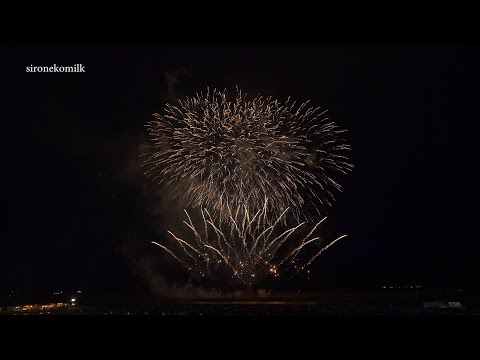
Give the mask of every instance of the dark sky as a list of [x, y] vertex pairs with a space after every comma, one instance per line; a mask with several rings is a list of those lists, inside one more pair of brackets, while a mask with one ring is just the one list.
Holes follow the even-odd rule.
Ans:
[[[144, 272], [164, 274], [171, 282], [177, 278], [176, 270], [149, 241], [162, 239], [164, 227], [175, 214], [161, 206], [158, 197], [151, 197], [137, 159], [146, 135], [144, 124], [174, 96], [193, 95], [209, 86], [219, 88], [238, 86], [249, 94], [261, 93], [283, 99], [311, 100], [313, 104], [327, 108], [332, 119], [348, 130], [355, 170], [342, 181], [344, 188], [329, 216], [331, 236], [347, 233], [349, 237], [329, 250], [315, 265], [313, 280], [305, 287], [379, 286], [392, 283], [455, 286], [475, 285], [480, 273], [480, 244], [475, 230], [478, 219], [478, 135], [473, 126], [479, 119], [480, 50], [476, 47], [402, 46], [217, 47], [187, 46], [164, 47], [148, 46], [74, 47], [18, 46], [0, 48], [2, 80], [2, 142], [3, 224], [0, 229], [0, 290], [39, 291], [62, 288], [101, 290], [136, 291], [144, 287]], [[77, 74], [34, 74], [24, 72], [28, 65], [54, 65], [84, 64], [86, 72]]]

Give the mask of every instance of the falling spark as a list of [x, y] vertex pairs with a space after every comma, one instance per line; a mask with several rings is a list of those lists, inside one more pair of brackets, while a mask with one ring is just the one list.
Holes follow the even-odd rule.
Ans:
[[154, 241], [152, 241], [152, 243], [158, 246], [164, 250], [168, 253], [179, 262], [183, 265], [184, 263], [171, 251], [166, 247], [165, 246], [158, 243]]
[[[190, 222], [184, 222], [192, 232], [192, 237], [197, 245], [179, 237], [168, 231], [176, 241], [180, 249], [180, 253], [175, 253], [170, 249], [156, 242], [152, 242], [167, 252], [188, 269], [195, 269], [201, 277], [206, 273], [211, 274], [212, 266], [216, 266], [216, 273], [228, 273], [229, 277], [248, 285], [253, 281], [257, 281], [261, 276], [269, 273], [278, 276], [279, 269], [282, 265], [286, 268], [290, 266], [297, 270], [302, 270], [309, 265], [323, 252], [346, 235], [341, 236], [315, 253], [305, 265], [294, 264], [294, 260], [303, 249], [316, 242], [320, 242], [321, 238], [317, 236], [310, 238], [325, 218], [316, 224], [292, 251], [285, 254], [283, 247], [288, 238], [300, 228], [306, 226], [304, 222], [285, 230], [281, 218], [285, 217], [286, 212], [284, 210], [274, 223], [274, 227], [268, 231], [261, 231], [262, 227], [257, 227], [257, 222], [263, 222], [262, 215], [255, 217], [248, 216], [251, 227], [241, 228], [224, 224], [215, 225], [213, 221], [207, 219], [203, 214], [210, 214], [207, 210], [203, 208], [202, 215], [204, 231], [199, 231], [185, 209], [185, 213]], [[202, 251], [195, 246], [200, 246], [206, 250]], [[208, 228], [213, 229], [209, 233]], [[280, 235], [274, 236], [275, 232]], [[219, 246], [223, 243], [225, 247]], [[288, 262], [288, 258], [293, 260]]]

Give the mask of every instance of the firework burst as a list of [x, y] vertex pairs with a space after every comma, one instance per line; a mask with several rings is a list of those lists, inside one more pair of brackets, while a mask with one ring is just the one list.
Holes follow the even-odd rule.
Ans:
[[[224, 280], [232, 280], [240, 282], [246, 285], [252, 285], [267, 274], [276, 277], [284, 272], [289, 271], [297, 272], [305, 269], [324, 251], [346, 235], [341, 236], [322, 247], [323, 239], [315, 234], [325, 217], [314, 225], [308, 233], [299, 236], [301, 230], [307, 226], [304, 222], [292, 227], [283, 227], [283, 222], [289, 209], [285, 209], [270, 226], [265, 226], [267, 215], [267, 200], [264, 206], [254, 214], [249, 214], [248, 209], [244, 211], [245, 216], [234, 218], [231, 212], [228, 222], [215, 221], [209, 211], [205, 209], [200, 210], [203, 224], [195, 226], [189, 213], [184, 209], [187, 221], [182, 221], [191, 231], [190, 236], [183, 239], [168, 230], [169, 235], [175, 240], [177, 252], [157, 242], [151, 242], [159, 246], [195, 276], [200, 277], [218, 278], [220, 276]], [[313, 247], [316, 245], [316, 251], [305, 251], [308, 247]]]
[[147, 169], [145, 174], [157, 183], [172, 188], [171, 194], [185, 202], [184, 206], [213, 209], [211, 217], [224, 222], [232, 218], [244, 218], [263, 209], [264, 199], [268, 199], [269, 206], [262, 221], [269, 227], [288, 207], [292, 216], [299, 222], [303, 220], [319, 220], [324, 214], [324, 208], [332, 204], [334, 197], [333, 192], [342, 188], [334, 179], [338, 173], [345, 173], [353, 168], [344, 153], [350, 149], [342, 138], [342, 131], [326, 116], [326, 111], [308, 106], [308, 102], [297, 105], [288, 100], [284, 102], [259, 96], [249, 100], [237, 89], [236, 98], [231, 101], [226, 91], [208, 90], [206, 94], [201, 93], [193, 97], [178, 101], [178, 106], [168, 104], [163, 115], [155, 114], [155, 119], [147, 123], [150, 140], [143, 164]]

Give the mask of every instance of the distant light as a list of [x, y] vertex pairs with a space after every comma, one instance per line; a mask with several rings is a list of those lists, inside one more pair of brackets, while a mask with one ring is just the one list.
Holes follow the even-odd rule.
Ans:
[[77, 290], [77, 293], [80, 294], [83, 292], [81, 290]]
[[75, 297], [74, 299], [73, 297], [71, 300], [72, 303], [76, 301]]

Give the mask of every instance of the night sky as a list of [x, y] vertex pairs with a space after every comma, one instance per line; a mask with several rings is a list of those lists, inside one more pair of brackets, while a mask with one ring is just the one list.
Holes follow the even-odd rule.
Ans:
[[[351, 157], [355, 170], [342, 179], [343, 189], [329, 215], [328, 237], [348, 233], [348, 238], [332, 247], [314, 264], [312, 279], [276, 283], [277, 288], [299, 287], [309, 289], [382, 286], [391, 284], [454, 287], [478, 286], [480, 246], [476, 229], [478, 221], [478, 135], [473, 126], [479, 119], [480, 52], [478, 47], [406, 46], [277, 46], [273, 47], [213, 46], [61, 46], [19, 46], [1, 48], [2, 108], [6, 113], [2, 118], [2, 225], [0, 229], [0, 291], [4, 293], [14, 289], [29, 292], [63, 289], [106, 290], [130, 292], [143, 291], [155, 281], [177, 282], [181, 278], [177, 266], [149, 241], [164, 241], [166, 227], [176, 220], [176, 210], [164, 202], [162, 195], [155, 195], [139, 166], [138, 156], [146, 140], [145, 124], [154, 112], [162, 112], [165, 103], [179, 96], [192, 95], [209, 87], [232, 89], [236, 85], [251, 95], [260, 93], [284, 100], [289, 96], [328, 109], [330, 118], [349, 131], [346, 137], [352, 146]], [[74, 74], [25, 73], [26, 66], [74, 65], [83, 63], [86, 72]]]

